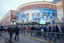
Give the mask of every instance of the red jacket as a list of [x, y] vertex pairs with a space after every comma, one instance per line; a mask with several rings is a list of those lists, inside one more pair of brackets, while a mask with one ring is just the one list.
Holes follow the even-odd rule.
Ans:
[[29, 26], [28, 28], [27, 26], [26, 31], [29, 32], [30, 30]]

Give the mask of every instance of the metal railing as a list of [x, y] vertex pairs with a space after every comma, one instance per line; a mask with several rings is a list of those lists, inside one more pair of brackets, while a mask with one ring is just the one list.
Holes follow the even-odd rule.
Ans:
[[46, 33], [48, 36], [48, 41], [51, 42], [52, 41], [54, 43], [64, 43], [64, 33], [56, 32], [48, 32]]
[[49, 43], [49, 42], [58, 43], [64, 43], [64, 33], [58, 32], [47, 32], [34, 30], [30, 30], [29, 32], [24, 29], [21, 29], [21, 34], [25, 34], [24, 35], [33, 37], [37, 38], [41, 38], [42, 39], [43, 37], [43, 40], [47, 40], [48, 42]]

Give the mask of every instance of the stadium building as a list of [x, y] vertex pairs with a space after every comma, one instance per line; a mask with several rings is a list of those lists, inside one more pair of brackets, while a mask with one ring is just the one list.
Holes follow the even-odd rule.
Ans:
[[[64, 16], [63, 13], [64, 14], [64, 1], [63, 0], [54, 0], [53, 2], [46, 2], [46, 1], [36, 1], [36, 2], [30, 2], [30, 3], [26, 3], [26, 4], [21, 5], [17, 8], [17, 11], [11, 10], [11, 11], [9, 11], [3, 18], [0, 22], [2, 24], [10, 25], [13, 22], [13, 23], [19, 23], [19, 24], [22, 24], [22, 23], [31, 23], [31, 22], [36, 22], [39, 23], [42, 22], [43, 24], [46, 24], [46, 22], [49, 22], [50, 24], [53, 24], [54, 22], [62, 21]], [[8, 16], [8, 15], [10, 15]], [[43, 22], [42, 22], [43, 21]]]
[[[61, 20], [62, 19], [63, 11], [61, 6], [62, 6], [62, 2], [61, 1], [60, 2], [52, 3], [51, 2], [42, 2], [42, 1], [40, 2], [38, 1], [38, 2], [31, 2], [31, 3], [26, 3], [26, 4], [24, 4], [18, 7], [17, 10], [18, 13], [17, 15], [18, 17], [17, 17], [17, 23], [27, 23], [27, 22], [30, 23], [30, 22], [36, 22], [39, 23], [40, 21], [44, 21], [44, 24], [45, 22], [49, 22], [49, 23], [53, 24], [54, 21], [57, 21], [59, 19]], [[58, 6], [60, 6], [59, 8]], [[61, 17], [59, 17], [61, 15]], [[61, 14], [62, 14], [62, 15]]]

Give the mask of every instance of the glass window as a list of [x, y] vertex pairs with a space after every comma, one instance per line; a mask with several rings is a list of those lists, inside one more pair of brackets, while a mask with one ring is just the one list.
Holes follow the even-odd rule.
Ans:
[[40, 13], [39, 13], [36, 15], [40, 16]]
[[25, 14], [24, 19], [25, 22], [28, 22], [29, 18], [29, 14]]
[[19, 16], [18, 15], [17, 20], [22, 20], [21, 16]]
[[26, 21], [26, 23], [29, 19], [29, 17], [25, 17]]
[[18, 16], [23, 15], [23, 12], [20, 12], [17, 14]]
[[29, 6], [26, 6], [26, 8], [29, 8]]
[[36, 17], [35, 13], [32, 13], [32, 18], [35, 22], [36, 21]]

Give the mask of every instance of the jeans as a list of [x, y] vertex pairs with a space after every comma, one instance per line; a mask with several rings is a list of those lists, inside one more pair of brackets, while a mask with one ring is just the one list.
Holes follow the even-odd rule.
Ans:
[[15, 35], [15, 40], [19, 41], [19, 35]]
[[12, 42], [12, 34], [13, 36], [12, 32], [10, 35], [9, 33], [10, 39], [10, 43]]

